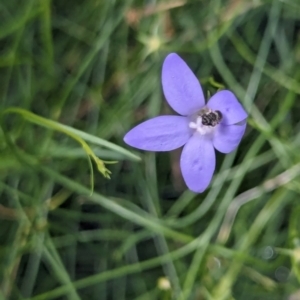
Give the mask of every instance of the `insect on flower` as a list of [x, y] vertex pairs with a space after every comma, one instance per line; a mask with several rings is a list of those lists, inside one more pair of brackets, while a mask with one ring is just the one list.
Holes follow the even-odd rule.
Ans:
[[208, 186], [212, 178], [215, 168], [215, 149], [223, 153], [228, 153], [233, 151], [239, 144], [246, 128], [246, 124], [247, 114], [232, 92], [225, 90], [220, 91], [213, 95], [206, 104], [201, 86], [197, 78], [182, 59], [176, 53], [170, 53], [164, 61], [162, 71], [162, 84], [165, 97], [169, 104], [180, 116], [172, 115], [159, 116], [146, 121], [138, 125], [132, 129], [125, 135], [124, 140], [128, 145], [139, 149], [151, 151], [170, 151], [183, 146], [180, 162], [181, 171], [184, 179], [189, 189], [195, 192], [203, 192]]

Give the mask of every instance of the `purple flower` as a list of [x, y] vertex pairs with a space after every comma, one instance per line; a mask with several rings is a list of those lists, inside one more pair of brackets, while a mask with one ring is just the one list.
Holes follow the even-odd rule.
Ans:
[[212, 178], [215, 168], [215, 153], [214, 148], [223, 153], [228, 153], [234, 150], [238, 145], [245, 131], [247, 114], [232, 92], [225, 90], [219, 91], [210, 98], [206, 105], [202, 89], [198, 80], [183, 60], [176, 53], [171, 53], [166, 58], [163, 64], [162, 73], [162, 83], [164, 94], [169, 104], [180, 116], [172, 116], [168, 115], [155, 117], [140, 124], [128, 132], [124, 137], [124, 141], [131, 146], [139, 149], [151, 151], [170, 151], [185, 145], [181, 154], [180, 165], [183, 177], [189, 189], [195, 192], [203, 192], [209, 184]]

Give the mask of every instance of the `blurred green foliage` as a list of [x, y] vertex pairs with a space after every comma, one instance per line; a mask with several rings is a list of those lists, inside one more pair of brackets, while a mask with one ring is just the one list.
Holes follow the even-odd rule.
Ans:
[[[299, 195], [300, 153], [299, 116], [300, 72], [300, 2], [292, 0], [179, 0], [173, 1], [103, 0], [69, 1], [47, 0], [1, 0], [0, 7], [0, 98], [1, 103], [0, 176], [0, 299], [72, 299], [134, 299], [138, 300], [157, 299], [273, 299], [300, 300], [300, 210]], [[180, 150], [169, 153], [138, 153], [125, 145], [122, 138], [127, 131], [139, 122], [162, 113], [173, 113], [164, 100], [160, 80], [162, 61], [169, 52], [178, 52], [199, 78], [206, 94], [213, 94], [222, 87], [232, 90], [250, 114], [247, 132], [237, 151], [225, 156], [217, 153], [217, 169], [210, 188], [203, 194], [194, 194], [187, 190], [182, 180], [178, 163]], [[104, 178], [101, 172], [105, 166], [112, 172], [110, 180]], [[93, 175], [94, 191], [91, 195], [91, 163], [96, 171]], [[118, 161], [117, 164], [104, 165], [105, 161]]]

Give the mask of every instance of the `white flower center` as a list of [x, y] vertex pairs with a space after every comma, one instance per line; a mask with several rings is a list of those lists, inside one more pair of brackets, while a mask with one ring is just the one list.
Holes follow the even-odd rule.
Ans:
[[202, 117], [200, 116], [198, 116], [195, 121], [196, 122], [190, 122], [189, 125], [190, 128], [195, 130], [202, 135], [206, 135], [212, 133], [214, 131], [215, 127], [203, 125], [202, 122]]
[[218, 125], [222, 119], [222, 115], [220, 111], [213, 111], [206, 107], [204, 107], [198, 114], [191, 116], [191, 122], [189, 123], [189, 127], [202, 135], [205, 135], [213, 133], [213, 132]]

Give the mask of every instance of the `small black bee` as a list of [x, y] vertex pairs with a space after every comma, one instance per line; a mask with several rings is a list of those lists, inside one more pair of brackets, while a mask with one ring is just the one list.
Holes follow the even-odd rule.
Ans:
[[206, 110], [208, 111], [203, 111], [200, 116], [202, 117], [202, 124], [206, 126], [211, 126], [213, 127], [220, 123], [220, 122], [222, 119], [222, 114], [221, 112], [217, 110], [216, 111]]

